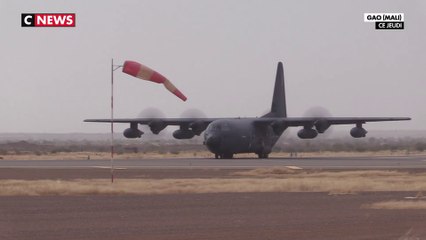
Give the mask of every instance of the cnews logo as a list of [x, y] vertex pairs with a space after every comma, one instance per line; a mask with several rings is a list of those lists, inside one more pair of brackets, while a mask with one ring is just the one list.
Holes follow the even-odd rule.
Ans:
[[24, 27], [75, 27], [75, 13], [22, 13], [21, 16], [21, 26]]

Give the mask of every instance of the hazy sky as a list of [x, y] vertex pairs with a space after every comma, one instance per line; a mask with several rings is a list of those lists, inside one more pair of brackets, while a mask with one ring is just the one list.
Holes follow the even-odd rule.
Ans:
[[[115, 71], [115, 117], [135, 117], [143, 110], [150, 107], [160, 108], [168, 117], [179, 117], [182, 112], [192, 108], [201, 109], [209, 117], [259, 116], [270, 108], [277, 61], [284, 63], [289, 116], [302, 116], [311, 106], [320, 106], [328, 109], [335, 116], [408, 116], [413, 118], [412, 122], [392, 123], [373, 123], [366, 125], [367, 129], [425, 129], [426, 117], [426, 1], [262, 1], [180, 0], [130, 1], [42, 1], [0, 0], [0, 67], [0, 103], [1, 117], [0, 132], [108, 132], [108, 124], [82, 123], [85, 118], [109, 118], [110, 72], [111, 57], [119, 64], [126, 60], [134, 60], [156, 69], [171, 80], [188, 98], [188, 102], [182, 102], [159, 85], [135, 79], [119, 71]], [[42, 13], [47, 12], [76, 13], [76, 28], [21, 28], [21, 13]], [[374, 23], [365, 23], [362, 16], [367, 12], [405, 12], [405, 31], [380, 31], [374, 29]], [[128, 125], [118, 125], [116, 130], [125, 129]]]

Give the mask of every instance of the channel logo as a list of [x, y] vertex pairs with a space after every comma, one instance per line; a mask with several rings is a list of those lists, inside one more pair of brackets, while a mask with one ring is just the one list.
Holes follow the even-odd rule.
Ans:
[[75, 27], [76, 16], [75, 13], [22, 13], [21, 16], [21, 26], [24, 27]]

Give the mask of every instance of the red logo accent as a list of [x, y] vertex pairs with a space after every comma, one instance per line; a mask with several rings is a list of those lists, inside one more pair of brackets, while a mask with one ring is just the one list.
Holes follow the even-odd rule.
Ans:
[[35, 16], [35, 27], [75, 27], [75, 21], [76, 17], [74, 13], [64, 13], [56, 14], [45, 13], [41, 14], [34, 14]]

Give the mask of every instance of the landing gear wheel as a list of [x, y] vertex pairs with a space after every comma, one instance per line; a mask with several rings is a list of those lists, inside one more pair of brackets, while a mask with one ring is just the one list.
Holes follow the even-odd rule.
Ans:
[[219, 155], [217, 154], [215, 154], [215, 159], [219, 159]]
[[232, 153], [230, 154], [222, 154], [221, 157], [223, 159], [232, 159], [233, 158], [233, 154]]
[[258, 158], [262, 159], [266, 159], [270, 156], [268, 154], [264, 153], [259, 153], [258, 156]]

